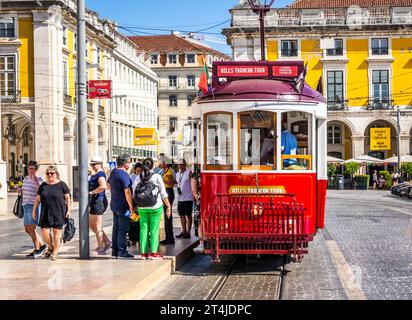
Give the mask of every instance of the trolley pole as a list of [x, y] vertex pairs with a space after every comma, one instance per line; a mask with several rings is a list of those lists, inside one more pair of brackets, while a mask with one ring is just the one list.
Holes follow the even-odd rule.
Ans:
[[398, 163], [398, 174], [401, 175], [401, 145], [400, 147], [401, 141], [401, 132], [400, 119], [401, 113], [400, 108], [398, 105], [397, 112], [397, 145]]
[[79, 241], [80, 255], [80, 259], [84, 260], [90, 258], [89, 237], [88, 206], [88, 152], [87, 129], [87, 97], [86, 86], [87, 82], [86, 75], [86, 58], [85, 54], [86, 46], [86, 31], [85, 8], [85, 0], [77, 0], [77, 45], [78, 49], [77, 54], [77, 71], [78, 75], [77, 92], [78, 96], [77, 115], [78, 134], [77, 135], [79, 176], [79, 231], [80, 237]]
[[275, 0], [271, 0], [271, 1], [267, 6], [266, 4], [262, 5], [261, 4], [257, 5], [253, 0], [248, 0], [250, 6], [254, 13], [259, 13], [260, 31], [261, 55], [261, 61], [265, 61], [266, 60], [265, 47], [265, 17], [268, 12], [269, 12], [271, 7]]

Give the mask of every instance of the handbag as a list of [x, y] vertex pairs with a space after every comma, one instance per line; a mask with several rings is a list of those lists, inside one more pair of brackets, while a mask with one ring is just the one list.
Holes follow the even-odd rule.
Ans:
[[68, 218], [70, 219], [66, 219], [66, 225], [63, 234], [63, 242], [65, 243], [72, 240], [75, 234], [76, 228], [74, 224], [74, 219], [72, 218]]
[[23, 218], [24, 216], [24, 211], [22, 203], [22, 194], [19, 194], [14, 205], [13, 212], [14, 215], [19, 218]]

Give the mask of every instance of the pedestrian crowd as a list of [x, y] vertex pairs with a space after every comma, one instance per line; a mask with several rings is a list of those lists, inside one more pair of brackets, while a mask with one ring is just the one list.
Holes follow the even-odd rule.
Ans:
[[[177, 173], [173, 168], [173, 164], [164, 154], [160, 154], [157, 165], [151, 157], [132, 165], [130, 155], [122, 154], [116, 160], [116, 167], [110, 173], [104, 171], [102, 157], [93, 156], [90, 162], [91, 170], [88, 177], [89, 193], [89, 227], [95, 235], [97, 243], [96, 255], [107, 255], [110, 249], [112, 258], [123, 259], [131, 259], [136, 258], [128, 251], [128, 247], [139, 244], [140, 252], [138, 259], [149, 260], [158, 260], [163, 259], [159, 252], [159, 243], [165, 245], [174, 245], [176, 239], [190, 239], [193, 221], [193, 211], [198, 213], [200, 208], [200, 198], [199, 177], [188, 168], [185, 159], [180, 159], [177, 163]], [[26, 258], [46, 258], [57, 259], [62, 240], [62, 230], [71, 215], [71, 193], [66, 183], [60, 180], [60, 174], [56, 166], [49, 166], [46, 170], [46, 180], [37, 175], [39, 164], [35, 161], [28, 161], [28, 175], [24, 178], [21, 190], [25, 230], [32, 240], [35, 249]], [[110, 240], [103, 229], [103, 217], [109, 206], [113, 214], [112, 236]], [[172, 208], [175, 198], [175, 189], [177, 193], [177, 209], [181, 224], [181, 232], [174, 236]], [[159, 233], [162, 214], [164, 218], [165, 239], [159, 242]], [[204, 250], [203, 240], [194, 251], [201, 254]], [[195, 218], [195, 223], [200, 232], [195, 234], [201, 236], [200, 219]], [[109, 203], [106, 193], [108, 190], [111, 195]], [[39, 225], [41, 237], [36, 230]]]

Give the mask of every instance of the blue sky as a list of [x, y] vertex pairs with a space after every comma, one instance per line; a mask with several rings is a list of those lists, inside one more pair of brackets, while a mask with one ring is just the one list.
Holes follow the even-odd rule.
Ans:
[[[119, 25], [128, 29], [122, 29], [123, 33], [127, 34], [146, 35], [146, 33], [153, 34], [171, 34], [167, 30], [189, 31], [193, 32], [216, 26], [216, 27], [202, 31], [211, 36], [218, 37], [225, 40], [224, 36], [220, 34], [222, 28], [230, 25], [230, 22], [223, 23], [231, 18], [229, 10], [239, 3], [239, 0], [152, 0], [148, 1], [140, 0], [86, 0], [87, 7], [99, 13], [102, 18], [107, 18], [117, 21]], [[231, 55], [231, 50], [230, 46], [207, 42], [208, 45], [227, 54]], [[292, 0], [276, 0], [273, 7], [283, 7], [293, 2]], [[149, 30], [149, 28], [162, 29], [168, 29], [166, 30]], [[215, 26], [222, 23], [222, 25]]]

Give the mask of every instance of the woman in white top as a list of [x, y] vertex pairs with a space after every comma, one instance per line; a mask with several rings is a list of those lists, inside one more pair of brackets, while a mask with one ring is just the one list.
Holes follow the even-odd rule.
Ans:
[[179, 171], [176, 175], [178, 198], [178, 213], [181, 219], [182, 231], [176, 238], [181, 238], [185, 239], [191, 237], [192, 218], [193, 206], [193, 201], [194, 201], [191, 182], [192, 178], [192, 174], [191, 170], [187, 169], [187, 165], [185, 159], [180, 159], [178, 162]]
[[[164, 258], [158, 253], [159, 241], [159, 229], [162, 213], [163, 215], [163, 203], [167, 206], [166, 214], [169, 218], [171, 213], [171, 208], [165, 186], [161, 175], [153, 172], [154, 162], [152, 158], [148, 158], [143, 161], [143, 171], [135, 180], [132, 187], [134, 195], [136, 189], [142, 181], [150, 181], [157, 187], [155, 191], [157, 194], [157, 201], [155, 205], [148, 207], [143, 207], [145, 208], [138, 207], [138, 213], [140, 217], [140, 243], [141, 259], [159, 260]], [[149, 232], [150, 230], [151, 254], [150, 259], [148, 252], [148, 238]]]

